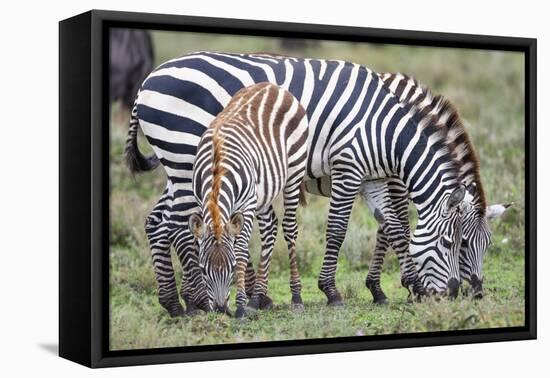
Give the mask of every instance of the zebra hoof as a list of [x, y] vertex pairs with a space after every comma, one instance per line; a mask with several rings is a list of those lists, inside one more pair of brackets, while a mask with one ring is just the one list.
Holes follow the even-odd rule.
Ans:
[[343, 300], [337, 300], [333, 301], [330, 301], [326, 304], [330, 307], [337, 308], [343, 308], [345, 306]]
[[201, 311], [198, 307], [194, 306], [188, 306], [185, 312], [185, 315], [190, 316], [195, 316], [199, 315]]
[[182, 306], [179, 301], [180, 300], [173, 300], [171, 301], [160, 301], [161, 306], [167, 311], [172, 318], [180, 317], [185, 315], [185, 312]]
[[238, 305], [235, 312], [235, 318], [240, 319], [244, 319], [246, 315], [246, 311], [244, 306], [242, 305]]
[[247, 305], [247, 309], [254, 310], [258, 310], [260, 307], [260, 299], [258, 295], [254, 296], [252, 296]]
[[336, 308], [340, 307], [344, 307], [344, 303], [342, 298], [339, 292], [335, 291], [332, 295], [327, 295], [327, 305], [330, 307], [334, 307]]
[[297, 312], [302, 312], [304, 311], [304, 307], [302, 298], [301, 298], [300, 294], [293, 294], [292, 297], [291, 301], [291, 305], [292, 311]]
[[247, 306], [245, 308], [244, 314], [242, 318], [249, 318], [253, 317], [258, 314], [258, 309], [251, 308]]
[[344, 307], [344, 303], [341, 297], [337, 297], [339, 298], [329, 298], [327, 302], [327, 305], [330, 307], [339, 308]]
[[169, 313], [172, 318], [182, 317], [186, 315], [186, 314], [182, 306], [181, 305], [177, 308], [176, 308], [168, 310]]
[[377, 305], [384, 305], [388, 304], [388, 300], [385, 296], [381, 296], [379, 297], [374, 297], [373, 299], [373, 303]]
[[292, 303], [291, 306], [291, 310], [296, 313], [301, 313], [305, 311], [305, 308], [303, 304], [301, 303]]
[[424, 296], [427, 296], [427, 292], [423, 285], [418, 281], [413, 285], [412, 292], [416, 297], [418, 299], [419, 299]]
[[267, 310], [272, 309], [274, 305], [272, 299], [266, 295], [261, 295], [260, 298], [260, 304], [259, 308], [262, 310]]

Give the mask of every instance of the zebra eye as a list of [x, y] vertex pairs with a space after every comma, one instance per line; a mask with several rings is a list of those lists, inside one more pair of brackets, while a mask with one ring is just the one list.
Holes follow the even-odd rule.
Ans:
[[441, 240], [441, 244], [447, 249], [451, 249], [452, 244], [451, 240], [447, 239], [446, 237], [442, 237]]

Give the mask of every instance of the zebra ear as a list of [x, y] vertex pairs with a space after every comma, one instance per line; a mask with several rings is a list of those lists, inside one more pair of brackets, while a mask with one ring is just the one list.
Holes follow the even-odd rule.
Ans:
[[199, 239], [203, 237], [204, 233], [203, 221], [201, 216], [197, 214], [192, 214], [189, 219], [189, 227], [191, 231], [195, 238]]
[[507, 209], [513, 205], [513, 203], [507, 203], [505, 204], [496, 204], [488, 206], [487, 205], [486, 212], [486, 217], [488, 220], [492, 220], [497, 218], [501, 216]]
[[447, 206], [449, 210], [455, 208], [464, 200], [466, 192], [464, 185], [460, 185], [453, 191], [449, 197], [447, 202]]
[[231, 217], [229, 222], [225, 225], [225, 229], [228, 234], [234, 237], [236, 237], [241, 231], [243, 227], [244, 223], [244, 217], [242, 213], [238, 212], [235, 212]]

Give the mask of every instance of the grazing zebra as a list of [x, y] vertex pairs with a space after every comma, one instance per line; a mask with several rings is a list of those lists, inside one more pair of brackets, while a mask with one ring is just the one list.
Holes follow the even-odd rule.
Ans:
[[306, 165], [308, 129], [307, 119], [303, 108], [291, 93], [269, 83], [261, 83], [244, 88], [237, 92], [229, 103], [204, 133], [198, 146], [193, 173], [193, 191], [199, 206], [199, 212], [192, 214], [189, 220], [189, 227], [199, 243], [199, 262], [203, 275], [212, 309], [222, 312], [228, 312], [227, 304], [234, 273], [236, 280], [236, 317], [244, 316], [246, 298], [244, 277], [247, 264], [249, 243], [254, 217], [258, 217], [263, 248], [257, 271], [255, 287], [248, 307], [256, 311], [267, 291], [268, 273], [277, 230], [277, 220], [272, 204], [278, 194], [283, 193], [284, 204], [283, 233], [288, 246], [290, 263], [290, 283], [293, 305], [303, 307], [300, 278], [297, 266], [296, 251], [297, 228], [296, 217]]
[[[170, 231], [168, 238], [175, 247], [190, 280], [200, 282], [200, 269], [193, 267], [196, 246], [186, 222], [197, 206], [191, 187], [191, 172], [199, 139], [205, 129], [240, 88], [265, 81], [276, 84], [292, 93], [306, 110], [309, 126], [308, 152], [306, 174], [308, 179], [332, 176], [331, 198], [326, 235], [326, 252], [317, 286], [327, 295], [328, 305], [339, 305], [343, 303], [334, 281], [339, 250], [345, 236], [353, 202], [365, 178], [383, 178], [397, 176], [405, 183], [419, 214], [419, 222], [411, 241], [411, 256], [422, 269], [424, 285], [443, 292], [449, 286], [456, 290], [460, 279], [458, 265], [458, 243], [452, 242], [460, 239], [459, 206], [465, 194], [464, 186], [460, 184], [459, 162], [454, 160], [431, 115], [421, 113], [414, 107], [405, 109], [377, 75], [365, 67], [350, 62], [274, 56], [200, 52], [173, 59], [161, 65], [144, 81], [137, 99], [135, 122], [130, 128], [127, 149], [128, 159], [139, 163], [130, 166], [136, 170], [152, 169], [160, 162], [166, 170], [171, 189], [171, 211], [161, 222]], [[139, 153], [135, 136], [138, 122], [157, 156], [146, 158]], [[157, 269], [168, 273], [172, 268], [165, 254]], [[205, 298], [196, 289], [190, 296]], [[172, 290], [173, 299], [177, 300], [177, 291]], [[159, 285], [167, 285], [167, 280], [159, 281]]]
[[[446, 125], [442, 130], [449, 144], [453, 144], [455, 152], [460, 158], [463, 171], [463, 182], [471, 198], [462, 219], [463, 233], [460, 254], [460, 268], [461, 278], [471, 284], [475, 298], [482, 298], [482, 281], [483, 259], [491, 239], [491, 234], [486, 221], [500, 216], [511, 205], [507, 204], [486, 205], [486, 199], [481, 181], [479, 161], [467, 132], [455, 108], [442, 96], [433, 96], [429, 89], [421, 85], [415, 78], [401, 74], [378, 74], [390, 91], [404, 104], [414, 105], [423, 113], [430, 113], [438, 117], [438, 123]], [[380, 225], [377, 234], [376, 245], [369, 269], [366, 284], [373, 296], [375, 303], [385, 303], [387, 299], [380, 286], [380, 275], [385, 256], [390, 245], [396, 252], [401, 271], [401, 282], [410, 292], [421, 293], [422, 287], [411, 287], [417, 274], [415, 266], [408, 252], [408, 245], [410, 241], [410, 230], [408, 209], [409, 197], [406, 186], [397, 178], [390, 178], [383, 181], [368, 181], [363, 184], [360, 193], [374, 213]], [[308, 192], [327, 196], [330, 191], [330, 177], [323, 177], [307, 183], [306, 187]]]

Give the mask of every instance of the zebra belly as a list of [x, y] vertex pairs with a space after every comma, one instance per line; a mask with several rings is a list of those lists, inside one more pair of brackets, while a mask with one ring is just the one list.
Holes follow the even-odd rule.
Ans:
[[[264, 177], [260, 177], [256, 185], [257, 189], [256, 191], [257, 195], [257, 203], [256, 212], [261, 213], [267, 210], [273, 202], [278, 194], [280, 194], [282, 191], [286, 182], [287, 177], [286, 176], [287, 172], [281, 173], [283, 174], [271, 172], [268, 176]], [[269, 190], [265, 190], [266, 187]]]

